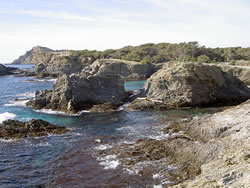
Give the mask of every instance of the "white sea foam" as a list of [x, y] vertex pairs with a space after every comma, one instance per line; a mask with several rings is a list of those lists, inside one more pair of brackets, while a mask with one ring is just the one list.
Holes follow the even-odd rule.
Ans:
[[2, 105], [4, 106], [26, 106], [26, 103], [30, 100], [17, 100], [15, 101], [9, 101], [9, 103], [7, 104]]
[[13, 119], [17, 116], [15, 114], [7, 112], [0, 114], [0, 123], [1, 123], [6, 120], [9, 119]]
[[161, 175], [157, 173], [158, 174], [153, 174], [153, 178], [156, 179], [162, 177]]
[[9, 143], [17, 141], [16, 139], [7, 139], [9, 140], [5, 139], [1, 139], [0, 137], [0, 142]]
[[154, 185], [153, 188], [162, 188], [162, 185]]
[[35, 97], [35, 92], [24, 92], [26, 93], [16, 94], [16, 96], [22, 97], [31, 98]]
[[100, 163], [101, 165], [105, 166], [104, 169], [113, 169], [118, 168], [116, 167], [120, 164], [119, 161], [115, 160], [111, 161], [104, 161]]
[[114, 169], [118, 167], [119, 165], [120, 164], [118, 160], [116, 160], [116, 155], [108, 155], [104, 157], [100, 157], [96, 159], [100, 161], [100, 165], [104, 166], [104, 169]]
[[42, 109], [40, 110], [35, 110], [33, 111], [42, 113], [51, 114], [57, 114], [68, 115], [66, 113], [58, 111], [56, 111], [49, 109]]
[[58, 79], [54, 78], [52, 79], [51, 79], [46, 80], [50, 82], [54, 82]]
[[163, 140], [168, 138], [169, 136], [169, 134], [166, 134], [162, 132], [158, 135], [152, 136], [152, 135], [148, 137], [156, 140]]
[[107, 144], [102, 144], [104, 145], [100, 145], [94, 148], [97, 150], [104, 150], [112, 148], [112, 146]]

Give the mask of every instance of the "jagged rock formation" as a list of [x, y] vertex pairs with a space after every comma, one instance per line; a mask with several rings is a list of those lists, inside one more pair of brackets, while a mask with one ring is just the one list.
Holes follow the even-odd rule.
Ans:
[[179, 63], [175, 62], [166, 64], [162, 69], [152, 75], [146, 82], [141, 96], [146, 98], [144, 100], [138, 99], [132, 102], [128, 107], [132, 109], [155, 108], [173, 108], [184, 107], [207, 106], [221, 106], [237, 104], [250, 98], [250, 89], [236, 77], [229, 73], [223, 71], [218, 67], [209, 65], [193, 63]]
[[227, 109], [221, 112], [204, 116], [187, 119], [176, 122], [168, 122], [167, 126], [164, 128], [165, 138], [160, 140], [151, 138], [143, 138], [138, 140], [133, 144], [124, 144], [119, 147], [102, 151], [109, 155], [115, 154], [119, 153], [119, 160], [125, 168], [136, 169], [137, 164], [150, 162], [163, 161], [160, 165], [170, 164], [174, 167], [170, 170], [160, 171], [159, 176], [166, 180], [166, 184], [163, 183], [163, 187], [176, 187], [180, 188], [185, 187], [246, 187], [250, 186], [250, 114], [250, 99], [248, 101], [238, 106]]
[[51, 134], [63, 134], [67, 132], [68, 131], [66, 128], [53, 125], [48, 122], [41, 120], [31, 119], [33, 120], [31, 120], [27, 122], [23, 122], [15, 120], [7, 120], [1, 123], [0, 126], [0, 138], [7, 139], [18, 139], [27, 137], [31, 137], [44, 136]]
[[68, 51], [64, 50], [59, 51], [55, 51], [51, 49], [45, 47], [37, 46], [36, 46], [31, 49], [31, 50], [26, 52], [25, 54], [21, 56], [17, 59], [12, 62], [11, 64], [36, 64], [41, 63], [48, 62], [52, 55], [63, 55], [61, 56], [67, 55]]
[[250, 67], [248, 66], [245, 67], [241, 66], [228, 66], [222, 65], [220, 66], [223, 71], [230, 73], [235, 76], [239, 78], [242, 82], [249, 86], [250, 86]]
[[111, 72], [115, 72], [117, 74], [121, 75], [121, 77], [125, 80], [137, 80], [149, 78], [151, 75], [159, 69], [159, 67], [154, 65], [150, 63], [144, 63], [129, 61], [120, 60], [116, 59], [101, 59], [97, 60], [91, 65], [82, 71], [87, 71], [94, 72], [92, 73], [98, 72], [102, 74], [106, 74]]
[[[27, 105], [31, 106], [37, 109], [46, 108], [61, 111], [68, 113], [75, 113], [79, 111], [89, 109], [95, 105], [109, 103], [109, 106], [112, 106], [112, 109], [117, 108], [122, 102], [126, 100], [128, 96], [124, 88], [124, 82], [119, 75], [112, 71], [103, 73], [105, 72], [100, 71], [91, 74], [87, 73], [67, 75], [63, 75], [58, 78], [53, 87], [53, 91], [46, 90], [38, 91], [37, 90], [35, 99], [28, 102]], [[98, 111], [97, 106], [95, 106], [95, 111]], [[104, 108], [101, 105], [100, 108]]]
[[19, 69], [15, 68], [7, 67], [1, 64], [0, 65], [0, 76], [8, 75], [16, 73], [21, 72]]

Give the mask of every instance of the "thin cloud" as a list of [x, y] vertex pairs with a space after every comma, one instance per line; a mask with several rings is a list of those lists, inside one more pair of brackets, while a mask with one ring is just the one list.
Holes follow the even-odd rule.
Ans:
[[18, 13], [35, 17], [45, 18], [52, 19], [64, 20], [77, 21], [89, 21], [89, 22], [97, 20], [93, 17], [88, 16], [84, 16], [77, 14], [75, 14], [67, 12], [59, 12], [44, 10], [19, 10]]

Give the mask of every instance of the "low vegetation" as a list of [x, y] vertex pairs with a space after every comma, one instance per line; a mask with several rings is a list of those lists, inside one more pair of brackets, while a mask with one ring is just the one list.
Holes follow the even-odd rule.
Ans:
[[144, 44], [137, 46], [127, 46], [120, 49], [110, 49], [103, 51], [98, 51], [94, 50], [92, 51], [88, 50], [76, 51], [71, 51], [71, 56], [85, 56], [92, 57], [96, 59], [103, 58], [112, 58], [125, 60], [134, 61], [145, 63], [149, 62], [154, 63], [159, 63], [171, 61], [195, 61], [207, 63], [216, 62], [233, 62], [239, 60], [243, 60], [247, 61], [250, 60], [250, 48], [235, 47], [225, 48], [209, 48], [202, 46], [197, 42], [185, 42], [183, 43], [174, 44], [168, 43], [160, 43], [156, 44], [152, 43]]

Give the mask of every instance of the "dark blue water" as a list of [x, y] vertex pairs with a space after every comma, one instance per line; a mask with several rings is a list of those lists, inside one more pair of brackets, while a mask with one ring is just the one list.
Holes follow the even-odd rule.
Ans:
[[[127, 172], [119, 165], [112, 166], [112, 162], [101, 163], [93, 154], [99, 148], [108, 146], [111, 147], [119, 143], [128, 142], [132, 142], [139, 138], [146, 137], [159, 137], [163, 135], [159, 126], [155, 126], [159, 121], [164, 122], [181, 118], [185, 118], [192, 114], [203, 113], [198, 110], [189, 111], [143, 112], [129, 112], [123, 111], [111, 113], [84, 113], [78, 116], [69, 116], [49, 111], [45, 113], [35, 111], [23, 105], [27, 99], [33, 96], [35, 91], [41, 89], [51, 89], [53, 84], [52, 80], [48, 80], [33, 82], [27, 82], [28, 77], [2, 76], [0, 80], [1, 85], [0, 90], [0, 121], [10, 118], [26, 121], [35, 118], [46, 120], [57, 125], [64, 126], [70, 130], [67, 134], [58, 136], [54, 135], [38, 138], [30, 138], [12, 141], [0, 140], [0, 187], [15, 187], [36, 186], [40, 185], [50, 187], [109, 187], [113, 185], [121, 185], [121, 187], [144, 187], [146, 186], [153, 187], [156, 180], [139, 176], [135, 174], [132, 175]], [[144, 81], [134, 82], [126, 83], [126, 89], [131, 90], [141, 89]], [[17, 97], [20, 101], [16, 101]]]

